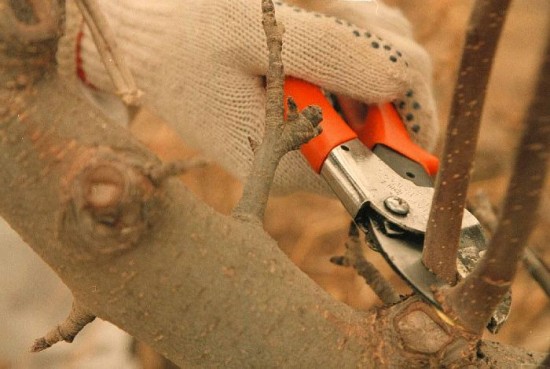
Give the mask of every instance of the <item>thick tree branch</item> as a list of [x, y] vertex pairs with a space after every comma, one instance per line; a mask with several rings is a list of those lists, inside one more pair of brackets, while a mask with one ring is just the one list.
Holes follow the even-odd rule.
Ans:
[[[389, 308], [361, 313], [335, 301], [294, 266], [271, 239], [256, 225], [218, 214], [198, 200], [175, 178], [156, 183], [150, 177], [151, 169], [162, 164], [123, 128], [108, 121], [56, 76], [52, 50], [32, 45], [32, 50], [8, 43], [0, 33], [0, 108], [0, 165], [4, 173], [0, 178], [0, 214], [58, 274], [87, 313], [108, 320], [154, 348], [180, 366], [193, 368], [220, 367], [230, 368], [259, 367], [394, 368], [398, 367], [421, 368], [443, 364], [479, 363], [474, 351], [463, 352], [471, 342], [468, 337], [440, 317], [435, 310], [420, 299], [410, 298]], [[543, 358], [524, 354], [498, 361], [500, 368], [517, 368], [519, 363], [535, 365]], [[24, 84], [15, 82], [22, 73], [37, 76]], [[485, 361], [503, 352], [497, 351], [485, 355]], [[13, 64], [15, 54], [20, 62]]]
[[[271, 239], [256, 226], [218, 214], [200, 202], [176, 180], [168, 179], [159, 186], [148, 184], [148, 168], [157, 161], [122, 128], [106, 121], [56, 79], [47, 76], [24, 100], [28, 113], [23, 121], [16, 117], [2, 123], [4, 138], [0, 159], [6, 174], [0, 177], [0, 183], [11, 195], [1, 197], [0, 212], [10, 223], [60, 276], [80, 303], [92, 314], [112, 322], [155, 349], [182, 367], [327, 367], [332, 368], [385, 367], [387, 358], [407, 363], [412, 354], [408, 351], [401, 352], [392, 320], [399, 319], [403, 332], [411, 332], [413, 322], [399, 310], [410, 305], [425, 306], [421, 301], [395, 307], [393, 311], [361, 313], [335, 301], [294, 266]], [[117, 243], [119, 218], [96, 216], [97, 208], [79, 207], [81, 216], [65, 221], [84, 195], [91, 195], [94, 205], [113, 205], [121, 194], [117, 187], [122, 184], [128, 186], [124, 193], [133, 194], [147, 201], [121, 201], [125, 206], [120, 216], [126, 219], [139, 213], [145, 217], [148, 231], [138, 233], [127, 242]], [[88, 176], [90, 163], [99, 163], [103, 175], [93, 175], [96, 190], [76, 191]], [[429, 357], [440, 355], [442, 347], [430, 344], [425, 348]], [[133, 173], [129, 179], [118, 180], [117, 170]], [[86, 236], [94, 226], [100, 230], [99, 238]], [[111, 246], [124, 246], [103, 248], [106, 234], [111, 234]], [[383, 334], [386, 342], [381, 348], [379, 340], [371, 339]], [[434, 313], [427, 318], [437, 320], [434, 329], [441, 323]], [[139, 195], [144, 186], [154, 192]], [[418, 346], [416, 334], [413, 341]]]
[[510, 1], [511, 0], [480, 0], [475, 2], [469, 23], [458, 77], [455, 88], [440, 170], [436, 182], [435, 191], [427, 228], [423, 252], [423, 263], [440, 278], [451, 284], [456, 283], [457, 273], [456, 264], [463, 213], [474, 158], [487, 85], [497, 45]]
[[[335, 301], [301, 273], [263, 232], [256, 227], [219, 215], [197, 200], [177, 181], [169, 179], [157, 185], [149, 179], [150, 169], [161, 163], [122, 128], [107, 121], [56, 77], [52, 52], [44, 54], [49, 62], [31, 66], [21, 57], [20, 66], [6, 61], [6, 55], [0, 55], [2, 107], [0, 126], [0, 162], [3, 168], [0, 184], [9, 196], [1, 196], [0, 213], [63, 279], [77, 300], [92, 314], [113, 322], [183, 367], [237, 367], [258, 366], [301, 367], [313, 365], [337, 366], [344, 360], [350, 368], [369, 361], [369, 332], [363, 328], [363, 321], [369, 316], [354, 312], [348, 307]], [[10, 81], [34, 67], [47, 74], [40, 81], [31, 81], [23, 87]]]
[[548, 104], [548, 91], [550, 91], [550, 36], [548, 39], [535, 96], [527, 113], [525, 130], [521, 141], [498, 225], [486, 253], [474, 271], [456, 286], [442, 292], [442, 298], [447, 309], [469, 330], [480, 333], [497, 305], [509, 289], [527, 244], [528, 238], [537, 218], [537, 210], [547, 172], [550, 153], [550, 104]]
[[[55, 78], [47, 77], [24, 96], [18, 95], [26, 108], [23, 113], [2, 121], [2, 143], [0, 159], [4, 171], [0, 184], [11, 195], [0, 198], [0, 213], [61, 277], [78, 301], [92, 314], [114, 323], [183, 367], [239, 367], [255, 366], [304, 367], [310, 365], [336, 367], [344, 360], [354, 367], [368, 358], [370, 332], [362, 324], [367, 317], [334, 300], [293, 266], [272, 240], [258, 228], [218, 214], [200, 202], [176, 180], [168, 179], [158, 187], [147, 181], [148, 170], [157, 160], [124, 130], [91, 111], [86, 102], [67, 92], [67, 88]], [[122, 183], [126, 194], [134, 194], [144, 200], [121, 201], [122, 213], [100, 212], [102, 205], [109, 206], [119, 197]], [[91, 163], [98, 163], [101, 171], [88, 192], [83, 187]], [[81, 201], [89, 194], [96, 207], [90, 208]], [[123, 222], [140, 222], [144, 227], [125, 227]], [[131, 178], [120, 178], [119, 173], [131, 172]], [[140, 195], [142, 187], [154, 191]]]

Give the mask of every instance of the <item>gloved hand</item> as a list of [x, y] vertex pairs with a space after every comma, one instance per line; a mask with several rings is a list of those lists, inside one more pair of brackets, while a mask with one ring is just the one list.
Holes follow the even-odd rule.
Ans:
[[[117, 42], [134, 74], [138, 85], [145, 93], [145, 102], [174, 127], [187, 143], [199, 149], [239, 178], [244, 179], [250, 170], [253, 154], [248, 138], [260, 143], [264, 125], [264, 77], [267, 67], [267, 50], [261, 20], [260, 0], [104, 0], [99, 2], [117, 38]], [[337, 14], [333, 16], [306, 10], [275, 0], [277, 21], [284, 25], [283, 58], [286, 74], [312, 82], [334, 93], [367, 103], [394, 101], [413, 139], [427, 149], [434, 149], [437, 133], [436, 114], [431, 88], [431, 65], [426, 52], [412, 40], [410, 26], [399, 12], [377, 2], [319, 1], [325, 12]], [[61, 74], [79, 74], [82, 79], [100, 89], [112, 91], [113, 87], [94, 46], [92, 38], [72, 2], [68, 2], [67, 32], [60, 44], [58, 59]], [[285, 193], [300, 190], [330, 193], [326, 185], [310, 168], [299, 152], [292, 152], [283, 157], [274, 182], [274, 192]]]

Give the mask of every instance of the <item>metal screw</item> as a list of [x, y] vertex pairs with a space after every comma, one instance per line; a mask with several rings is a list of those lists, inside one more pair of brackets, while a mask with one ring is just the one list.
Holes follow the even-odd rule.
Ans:
[[387, 209], [393, 213], [399, 215], [407, 215], [409, 212], [410, 208], [407, 202], [401, 198], [396, 196], [390, 196], [384, 200], [384, 203]]

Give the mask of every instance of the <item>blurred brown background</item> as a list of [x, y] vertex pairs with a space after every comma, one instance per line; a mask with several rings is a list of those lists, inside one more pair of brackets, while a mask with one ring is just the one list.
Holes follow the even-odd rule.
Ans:
[[[11, 234], [6, 231], [0, 234], [6, 242], [0, 248], [4, 260], [0, 267], [7, 270], [6, 288], [0, 286], [0, 369], [63, 368], [129, 368], [141, 366], [129, 353], [128, 341], [106, 323], [93, 323], [73, 345], [59, 344], [38, 358], [22, 351], [32, 343], [32, 338], [41, 334], [65, 315], [71, 304], [67, 292], [36, 257]], [[521, 123], [533, 85], [550, 14], [550, 3], [546, 0], [515, 0], [509, 15], [497, 56], [486, 102], [472, 191], [484, 189], [494, 204], [498, 205], [504, 193], [510, 166], [521, 128]], [[360, 309], [366, 309], [380, 302], [353, 270], [332, 265], [328, 258], [343, 253], [349, 219], [338, 201], [310, 194], [296, 194], [291, 196], [271, 199], [266, 218], [266, 227], [290, 258], [334, 297]], [[389, 0], [385, 2], [401, 7], [414, 26], [417, 40], [424, 45], [434, 59], [435, 87], [442, 127], [446, 121], [467, 18], [472, 4], [471, 0]], [[550, 351], [550, 300], [522, 267], [513, 288], [513, 304], [510, 318], [499, 334], [488, 338], [539, 351]], [[221, 212], [228, 213], [240, 195], [241, 185], [225, 172], [215, 166], [196, 170], [181, 178], [194, 192]], [[186, 157], [193, 154], [170, 128], [145, 110], [137, 118], [132, 127], [133, 132], [166, 160]], [[550, 190], [546, 190], [540, 213], [540, 222], [530, 244], [550, 266]], [[379, 255], [369, 250], [366, 255], [405, 293], [410, 290], [392, 272]], [[35, 291], [37, 272], [50, 288], [47, 293]], [[146, 369], [159, 368], [161, 364], [147, 356]], [[93, 364], [93, 358], [102, 355], [108, 359], [101, 364]], [[116, 344], [123, 350], [111, 350]], [[50, 312], [37, 319], [44, 310]], [[5, 332], [18, 332], [16, 337]]]

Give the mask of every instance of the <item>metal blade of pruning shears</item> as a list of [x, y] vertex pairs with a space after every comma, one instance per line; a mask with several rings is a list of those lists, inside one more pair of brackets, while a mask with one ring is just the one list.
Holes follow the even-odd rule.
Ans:
[[[287, 78], [285, 85], [286, 96], [292, 96], [300, 109], [311, 104], [319, 105], [323, 110], [322, 133], [303, 146], [301, 150], [313, 169], [324, 178], [358, 226], [364, 231], [371, 242], [398, 274], [433, 305], [440, 307], [433, 294], [434, 288], [446, 285], [422, 264], [422, 250], [433, 194], [431, 176], [437, 172], [438, 159], [412, 142], [397, 112], [391, 103], [370, 106], [364, 127], [357, 133], [346, 124], [318, 87], [295, 78]], [[486, 241], [479, 221], [466, 210], [463, 218], [457, 266], [462, 278], [472, 271], [486, 247]], [[492, 331], [496, 331], [508, 316], [510, 301], [509, 297], [494, 315], [489, 327]]]

